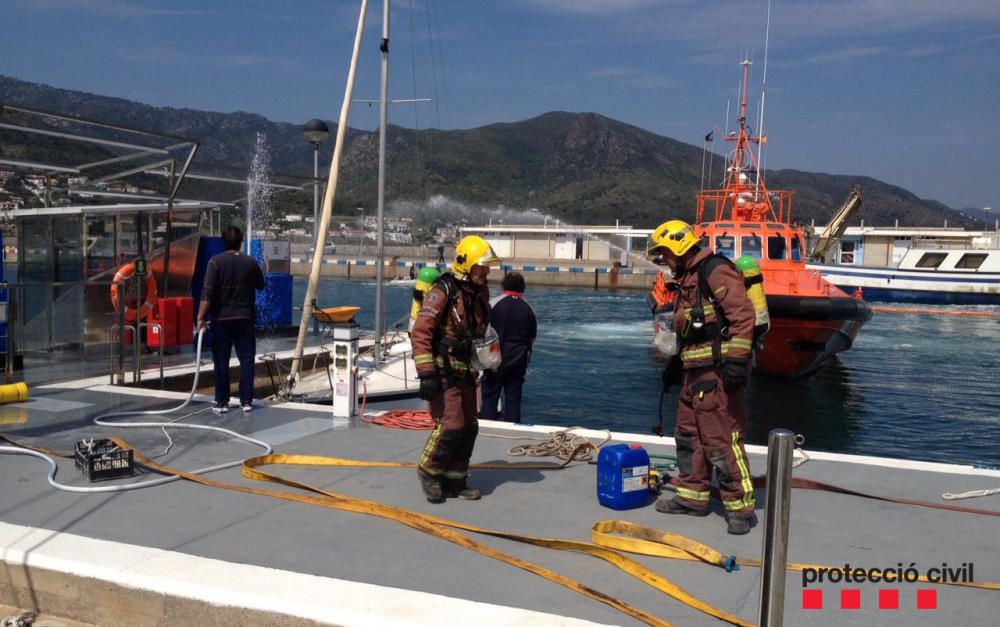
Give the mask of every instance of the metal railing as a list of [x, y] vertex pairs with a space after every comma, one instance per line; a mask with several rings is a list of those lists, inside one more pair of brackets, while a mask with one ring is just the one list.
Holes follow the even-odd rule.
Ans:
[[[133, 382], [139, 382], [142, 365], [141, 335], [148, 327], [160, 327], [154, 321], [126, 322], [124, 308], [116, 311], [112, 306], [109, 294], [112, 285], [124, 286], [121, 282], [105, 281], [64, 281], [0, 284], [0, 290], [7, 289], [6, 353], [4, 363], [6, 381], [11, 382], [18, 371], [19, 378], [32, 383], [36, 383], [110, 374], [112, 383], [124, 383], [126, 371], [131, 366]], [[163, 351], [161, 342], [159, 357], [162, 381]]]

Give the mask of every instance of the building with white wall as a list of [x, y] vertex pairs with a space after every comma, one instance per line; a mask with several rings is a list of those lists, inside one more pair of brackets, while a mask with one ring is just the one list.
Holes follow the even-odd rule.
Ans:
[[514, 225], [501, 224], [488, 226], [464, 227], [459, 230], [461, 235], [479, 235], [490, 243], [499, 257], [504, 260], [574, 260], [603, 263], [620, 262], [624, 266], [632, 265], [629, 260], [630, 254], [644, 255], [652, 229], [635, 229], [630, 226], [571, 226], [555, 224], [537, 225]]

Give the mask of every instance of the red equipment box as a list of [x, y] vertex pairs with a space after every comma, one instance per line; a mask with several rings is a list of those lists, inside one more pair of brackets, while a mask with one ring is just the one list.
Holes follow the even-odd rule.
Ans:
[[176, 299], [168, 298], [158, 298], [155, 315], [149, 322], [160, 325], [156, 326], [151, 325], [147, 327], [146, 345], [151, 349], [166, 348], [171, 348], [177, 345], [178, 309]]

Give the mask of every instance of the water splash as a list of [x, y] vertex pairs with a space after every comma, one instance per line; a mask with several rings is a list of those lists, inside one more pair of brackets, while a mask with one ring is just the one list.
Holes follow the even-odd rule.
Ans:
[[[273, 190], [270, 185], [272, 176], [270, 148], [264, 133], [257, 133], [254, 154], [247, 180], [246, 232], [245, 237], [247, 254], [253, 257], [262, 268], [266, 270], [263, 251], [263, 236], [273, 225]], [[271, 281], [265, 280], [265, 289], [257, 292], [255, 300], [256, 308], [256, 321], [259, 329], [267, 333], [274, 332], [274, 327], [270, 313], [275, 301], [274, 287]]]
[[252, 242], [255, 236], [262, 234], [272, 226], [273, 214], [273, 191], [270, 185], [272, 176], [270, 148], [266, 136], [262, 133], [257, 133], [254, 154], [247, 180], [246, 232], [245, 237], [247, 254], [253, 254]]
[[658, 270], [663, 269], [645, 257], [645, 251], [636, 252], [615, 244], [597, 235], [583, 231], [580, 227], [536, 208], [522, 210], [512, 209], [502, 205], [491, 206], [481, 205], [473, 205], [441, 195], [435, 195], [425, 201], [399, 200], [392, 202], [388, 209], [389, 214], [412, 217], [418, 224], [449, 224], [492, 225], [500, 227], [504, 224], [513, 225], [541, 225], [582, 236], [589, 240], [602, 243], [618, 253], [619, 259], [626, 260], [628, 265]]

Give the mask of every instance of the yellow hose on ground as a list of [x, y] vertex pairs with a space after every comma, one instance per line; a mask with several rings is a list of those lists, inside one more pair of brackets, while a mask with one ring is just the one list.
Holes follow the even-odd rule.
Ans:
[[[466, 531], [528, 543], [533, 545], [585, 553], [607, 561], [630, 575], [691, 607], [731, 624], [743, 627], [753, 627], [747, 621], [702, 602], [657, 573], [628, 557], [610, 549], [579, 541], [539, 538], [486, 529], [380, 503], [330, 492], [318, 487], [262, 471], [257, 467], [267, 465], [290, 465], [380, 467], [412, 467], [413, 463], [393, 462], [368, 462], [308, 455], [265, 455], [245, 460], [243, 468], [244, 476], [254, 480], [276, 483], [309, 491], [316, 495], [275, 491], [218, 481], [159, 464], [135, 450], [135, 460], [158, 472], [179, 476], [195, 483], [239, 492], [380, 517], [393, 520], [533, 573], [616, 609], [649, 625], [666, 626], [670, 624], [656, 616], [548, 569], [493, 549], [474, 540], [456, 530]], [[566, 465], [568, 461], [562, 464], [509, 464], [473, 465], [474, 468], [519, 469], [557, 469]], [[119, 446], [131, 448], [125, 441], [112, 438]]]

